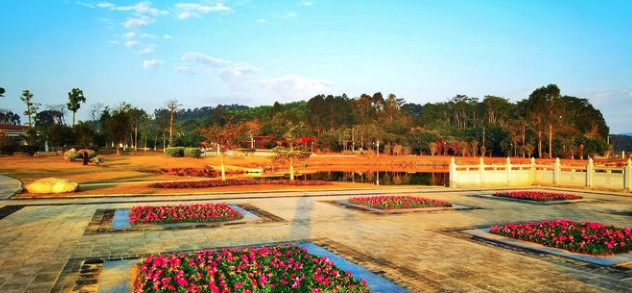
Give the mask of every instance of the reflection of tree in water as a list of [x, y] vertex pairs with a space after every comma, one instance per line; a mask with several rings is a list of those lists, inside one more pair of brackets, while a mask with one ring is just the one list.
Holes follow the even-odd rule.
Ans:
[[324, 171], [320, 172], [300, 175], [302, 179], [331, 181], [338, 182], [345, 182], [364, 183], [375, 184], [378, 180], [378, 173], [380, 185], [447, 185], [449, 174], [446, 172], [417, 172], [411, 173], [407, 172], [387, 171], [359, 171], [355, 172], [349, 171]]

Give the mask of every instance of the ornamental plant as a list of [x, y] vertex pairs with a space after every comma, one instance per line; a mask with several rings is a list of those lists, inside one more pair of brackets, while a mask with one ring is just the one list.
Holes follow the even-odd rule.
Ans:
[[423, 198], [414, 196], [405, 195], [399, 196], [379, 196], [357, 197], [353, 197], [348, 200], [351, 203], [385, 210], [398, 209], [412, 209], [417, 208], [440, 207], [451, 207], [452, 205], [447, 201]]
[[165, 154], [172, 157], [183, 157], [184, 155], [185, 148], [183, 147], [169, 147], [164, 150]]
[[542, 191], [508, 191], [504, 192], [498, 192], [494, 194], [494, 196], [501, 197], [530, 200], [539, 201], [569, 200], [579, 199], [583, 198], [575, 194], [565, 193], [558, 193]]
[[331, 182], [310, 180], [279, 180], [257, 179], [229, 179], [224, 181], [220, 180], [187, 181], [186, 181], [155, 183], [150, 184], [149, 187], [156, 188], [171, 188], [175, 189], [198, 188], [209, 188], [227, 186], [250, 185], [289, 185], [300, 186], [323, 185], [331, 185]]
[[134, 224], [161, 223], [199, 222], [203, 222], [226, 221], [242, 219], [243, 215], [226, 204], [220, 203], [216, 204], [208, 203], [206, 204], [199, 204], [168, 206], [133, 206], [130, 211], [129, 218], [129, 223]]
[[547, 246], [585, 254], [596, 255], [608, 255], [625, 252], [632, 250], [632, 228], [628, 227], [621, 228], [613, 226], [607, 226], [601, 223], [595, 222], [583, 222], [579, 223], [568, 220], [561, 219], [559, 220], [544, 220], [540, 222], [518, 223], [520, 224], [513, 223], [502, 226], [495, 226], [490, 229], [490, 233], [527, 241]]
[[147, 257], [137, 265], [138, 271], [133, 287], [133, 292], [138, 293], [169, 292], [238, 292], [243, 293], [266, 292], [310, 292], [314, 293], [335, 292], [369, 292], [366, 282], [358, 280], [349, 272], [345, 272], [335, 266], [333, 262], [324, 257], [319, 257], [309, 253], [306, 248], [300, 248], [294, 245], [282, 245], [274, 247], [258, 247], [225, 249], [217, 251], [202, 251], [187, 255], [183, 254], [160, 255]]

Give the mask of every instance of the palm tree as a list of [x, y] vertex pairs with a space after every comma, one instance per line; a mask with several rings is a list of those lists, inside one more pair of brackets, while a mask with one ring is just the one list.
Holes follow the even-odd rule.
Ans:
[[72, 126], [76, 125], [75, 124], [75, 115], [79, 108], [81, 103], [85, 103], [86, 99], [84, 95], [82, 90], [78, 88], [74, 88], [68, 93], [68, 97], [69, 101], [67, 104], [68, 109], [73, 112], [72, 119]]

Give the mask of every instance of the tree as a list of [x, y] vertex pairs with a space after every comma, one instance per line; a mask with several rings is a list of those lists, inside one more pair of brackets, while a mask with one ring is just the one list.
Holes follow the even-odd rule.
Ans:
[[91, 125], [87, 122], [82, 121], [72, 127], [76, 140], [77, 143], [81, 145], [85, 148], [91, 145], [92, 143], [92, 139], [94, 135], [94, 130]]
[[54, 124], [47, 128], [45, 132], [47, 140], [50, 145], [52, 149], [58, 151], [65, 147], [75, 144], [75, 137], [73, 132], [71, 128], [65, 125], [61, 124]]
[[254, 149], [255, 147], [255, 142], [254, 137], [258, 132], [261, 128], [262, 124], [260, 120], [256, 118], [252, 120], [244, 123], [245, 127], [245, 131], [247, 135], [250, 140], [250, 147]]
[[[120, 155], [120, 145], [124, 143], [126, 139], [131, 127], [130, 118], [125, 108], [124, 103], [112, 112], [111, 116], [102, 115], [103, 119], [105, 116], [105, 127], [113, 142], [116, 146], [117, 155]], [[104, 110], [107, 111], [108, 109]]]
[[284, 137], [287, 147], [282, 146], [278, 146], [273, 150], [274, 154], [271, 159], [276, 162], [286, 162], [289, 164], [290, 172], [290, 180], [294, 181], [294, 163], [304, 160], [310, 157], [311, 153], [305, 149], [304, 145], [300, 143], [299, 137], [306, 131], [307, 127], [305, 123], [300, 123], [290, 127], [283, 137]]
[[167, 109], [169, 113], [170, 118], [169, 121], [169, 146], [173, 146], [173, 127], [175, 114], [182, 105], [178, 104], [178, 100], [169, 100], [167, 103]]
[[73, 113], [72, 116], [72, 126], [76, 125], [75, 124], [75, 115], [79, 108], [81, 103], [85, 103], [86, 99], [84, 95], [82, 90], [78, 88], [74, 88], [68, 93], [68, 97], [69, 101], [67, 104], [67, 108]]
[[6, 109], [0, 109], [0, 124], [20, 125], [20, 118], [19, 114], [13, 112]]
[[26, 105], [26, 110], [24, 111], [24, 115], [26, 115], [28, 119], [28, 125], [31, 129], [32, 127], [32, 115], [36, 113], [39, 108], [39, 104], [35, 103], [32, 102], [33, 96], [33, 94], [28, 90], [24, 90], [21, 97], [20, 98]]
[[5, 89], [1, 87], [0, 88], [0, 97], [4, 97]]
[[228, 151], [238, 148], [245, 131], [245, 127], [243, 123], [232, 124], [233, 116], [229, 117], [224, 117], [225, 124], [221, 126], [214, 124], [209, 127], [200, 130], [205, 139], [204, 143], [209, 145], [216, 144], [219, 146], [219, 150], [221, 157], [221, 172], [222, 180], [226, 181], [225, 170], [225, 156]]
[[140, 109], [135, 107], [131, 107], [126, 110], [130, 119], [132, 130], [133, 128], [133, 140], [130, 142], [134, 144], [133, 145], [135, 151], [137, 150], [139, 133], [138, 131], [143, 121], [146, 117], [147, 113], [142, 109]]

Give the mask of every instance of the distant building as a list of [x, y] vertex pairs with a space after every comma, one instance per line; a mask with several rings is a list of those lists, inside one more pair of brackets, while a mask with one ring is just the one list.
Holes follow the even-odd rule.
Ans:
[[11, 140], [19, 144], [22, 144], [23, 140], [23, 135], [24, 137], [27, 133], [28, 128], [29, 129], [27, 126], [15, 125], [4, 124], [0, 124], [0, 131], [4, 132]]

